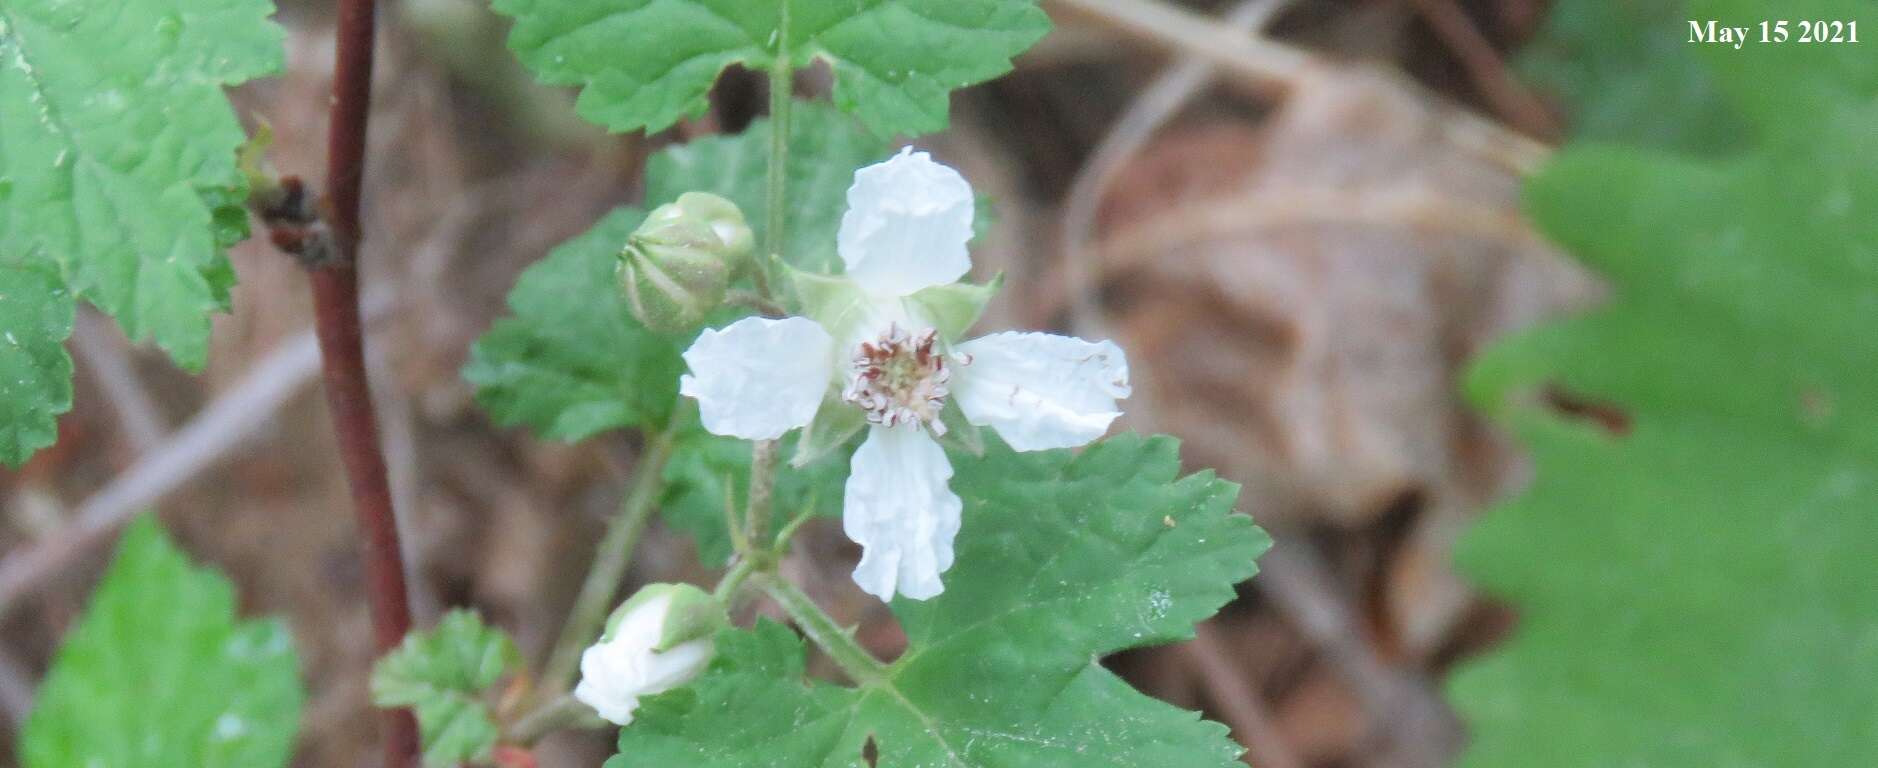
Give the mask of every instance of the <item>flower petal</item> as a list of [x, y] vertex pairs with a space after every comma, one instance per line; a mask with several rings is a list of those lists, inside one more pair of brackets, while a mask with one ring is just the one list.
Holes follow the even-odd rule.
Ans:
[[893, 427], [875, 426], [853, 457], [844, 500], [844, 532], [863, 548], [863, 556], [853, 575], [864, 591], [889, 602], [896, 591], [915, 600], [926, 600], [943, 592], [940, 576], [953, 562], [953, 540], [959, 530], [962, 501], [947, 486], [953, 470], [942, 448], [921, 428], [912, 424]]
[[812, 320], [796, 317], [777, 319], [749, 317], [718, 330], [706, 329], [683, 355], [691, 372], [680, 379], [680, 393], [698, 399], [703, 426], [715, 434], [754, 440], [775, 439], [791, 429], [810, 422], [829, 387], [834, 368], [832, 338]]
[[1004, 332], [961, 343], [955, 350], [972, 356], [969, 363], [952, 369], [952, 393], [969, 422], [994, 428], [1012, 448], [1023, 451], [1079, 446], [1101, 436], [1120, 413], [1116, 400], [1129, 396], [1128, 369], [1123, 351], [1109, 340], [1094, 343], [1067, 336], [1030, 332]]
[[896, 297], [907, 296], [923, 288], [950, 283], [965, 275], [971, 266], [966, 246], [971, 237], [975, 203], [971, 187], [956, 170], [933, 161], [926, 152], [912, 152], [910, 146], [892, 159], [858, 170], [847, 195], [848, 208], [838, 230], [838, 250], [849, 276], [871, 294]]
[[617, 654], [602, 645], [594, 645], [583, 652], [580, 663], [581, 678], [573, 693], [574, 697], [591, 708], [603, 719], [621, 726], [630, 724], [638, 704], [638, 695], [631, 690], [631, 682], [625, 678], [631, 674]]

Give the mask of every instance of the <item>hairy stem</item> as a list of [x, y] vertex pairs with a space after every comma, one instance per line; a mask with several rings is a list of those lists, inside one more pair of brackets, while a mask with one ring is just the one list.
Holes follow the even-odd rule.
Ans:
[[[358, 523], [376, 645], [381, 654], [400, 644], [410, 625], [407, 590], [386, 464], [380, 442], [366, 373], [359, 300], [357, 258], [360, 239], [360, 192], [363, 180], [374, 42], [374, 0], [340, 0], [328, 150], [326, 220], [333, 237], [332, 259], [308, 263], [322, 365], [322, 377]], [[417, 725], [408, 709], [385, 711], [385, 765], [389, 768], [407, 768], [414, 764], [418, 748]]]
[[[746, 522], [743, 538], [747, 546], [753, 550], [767, 547], [770, 516], [775, 477], [779, 455], [776, 440], [761, 440], [754, 443], [747, 497]], [[745, 556], [758, 556], [755, 551], [747, 552]]]
[[577, 700], [570, 694], [563, 693], [523, 715], [507, 728], [503, 740], [506, 744], [531, 745], [550, 733], [571, 728], [601, 728], [610, 725], [596, 716], [593, 709]]
[[790, 130], [790, 109], [793, 98], [793, 64], [789, 47], [790, 33], [790, 3], [780, 3], [776, 48], [769, 73], [770, 154], [768, 159], [766, 201], [765, 256], [759, 260], [756, 276], [758, 290], [765, 297], [774, 298], [769, 281], [769, 273], [781, 262], [786, 224], [785, 209], [787, 167]]
[[595, 558], [547, 662], [541, 680], [541, 691], [550, 696], [565, 693], [572, 685], [582, 650], [596, 638], [613, 606], [617, 588], [631, 562], [638, 543], [663, 488], [663, 470], [673, 451], [674, 439], [679, 419], [675, 413], [669, 426], [652, 440], [635, 469], [628, 494], [597, 548]]
[[817, 604], [792, 583], [784, 579], [765, 574], [757, 577], [762, 588], [793, 619], [804, 634], [835, 662], [856, 684], [864, 686], [876, 683], [884, 678], [886, 667], [856, 642], [848, 631], [841, 628]]
[[729, 608], [739, 588], [756, 572], [759, 565], [758, 561], [748, 558], [740, 558], [724, 576], [713, 590], [713, 597]]
[[744, 306], [766, 316], [777, 317], [782, 317], [788, 314], [786, 310], [782, 305], [763, 294], [757, 292], [740, 289], [730, 289], [726, 294], [725, 299], [726, 303]]

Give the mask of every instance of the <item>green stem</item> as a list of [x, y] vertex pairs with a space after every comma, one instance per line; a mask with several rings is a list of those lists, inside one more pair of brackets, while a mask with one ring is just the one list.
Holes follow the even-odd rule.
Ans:
[[782, 251], [785, 240], [786, 186], [790, 124], [790, 109], [793, 99], [793, 65], [790, 47], [790, 2], [781, 2], [778, 20], [777, 41], [769, 73], [770, 105], [770, 152], [768, 163], [766, 204], [765, 259], [760, 259], [757, 273], [758, 289], [766, 297], [774, 298], [767, 279], [776, 264], [782, 263]]
[[636, 467], [627, 496], [597, 548], [595, 558], [545, 667], [540, 688], [547, 695], [558, 695], [569, 690], [578, 667], [581, 651], [594, 640], [614, 604], [615, 593], [632, 559], [634, 552], [663, 487], [663, 470], [672, 453], [678, 417], [675, 413], [670, 425], [653, 439]]
[[[779, 455], [776, 440], [764, 440], [755, 442], [747, 495], [746, 522], [743, 539], [746, 546], [753, 550], [767, 546], [770, 515], [775, 478]], [[755, 551], [743, 553], [747, 556], [755, 556]]]
[[758, 561], [750, 558], [739, 558], [729, 571], [724, 575], [713, 591], [713, 597], [725, 605], [728, 610], [737, 591], [747, 579], [755, 573], [759, 566]]
[[568, 694], [562, 694], [520, 717], [504, 733], [503, 743], [529, 746], [548, 734], [556, 731], [575, 728], [585, 729], [608, 727], [608, 723], [595, 716], [593, 710]]
[[789, 581], [766, 574], [758, 577], [758, 582], [768, 595], [777, 602], [796, 623], [803, 633], [834, 661], [856, 684], [864, 686], [878, 683], [886, 675], [886, 666], [855, 642], [850, 633], [842, 628], [803, 592]]

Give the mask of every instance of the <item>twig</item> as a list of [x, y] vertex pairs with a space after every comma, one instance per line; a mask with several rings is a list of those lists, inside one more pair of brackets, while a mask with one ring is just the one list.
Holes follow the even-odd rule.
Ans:
[[1227, 236], [1245, 236], [1287, 227], [1320, 226], [1354, 229], [1382, 227], [1419, 233], [1437, 233], [1515, 247], [1543, 245], [1545, 241], [1518, 212], [1419, 192], [1382, 194], [1329, 188], [1303, 188], [1287, 188], [1282, 195], [1252, 190], [1192, 204], [1177, 213], [1115, 232], [1101, 249], [1103, 258], [1093, 260], [1107, 273], [1122, 273], [1157, 259], [1168, 250]]
[[[1267, 39], [1234, 34], [1207, 17], [1155, 0], [1052, 0], [1056, 5], [1078, 12], [1123, 34], [1204, 58], [1237, 81], [1273, 97], [1306, 84], [1307, 80], [1333, 70], [1334, 64], [1313, 53]], [[1521, 174], [1531, 173], [1551, 155], [1550, 147], [1463, 109], [1454, 109], [1442, 126], [1444, 133], [1452, 140]], [[1404, 88], [1419, 92], [1426, 98], [1440, 100], [1412, 81], [1396, 76]]]
[[1278, 95], [1299, 85], [1312, 70], [1326, 66], [1317, 56], [1297, 48], [1260, 37], [1250, 37], [1218, 24], [1216, 20], [1156, 0], [1052, 0], [1055, 5], [1072, 10], [1124, 33], [1176, 51], [1197, 56], [1265, 91]]
[[[21, 597], [73, 563], [127, 521], [228, 454], [272, 419], [274, 413], [312, 378], [320, 363], [314, 332], [307, 330], [280, 344], [257, 362], [243, 378], [160, 444], [76, 507], [68, 525], [51, 535], [0, 559], [0, 616], [5, 616]], [[391, 288], [385, 287], [368, 294], [365, 313], [372, 320], [383, 316], [391, 306]]]
[[1334, 579], [1306, 544], [1286, 536], [1260, 559], [1260, 574], [1251, 582], [1272, 599], [1351, 687], [1372, 720], [1388, 734], [1395, 765], [1417, 768], [1444, 766], [1461, 745], [1461, 725], [1432, 684], [1421, 674], [1386, 666], [1366, 643], [1361, 623], [1345, 598], [1328, 587]]
[[[1258, 28], [1276, 10], [1251, 1], [1233, 11], [1235, 29], [1223, 29], [1200, 17], [1148, 0], [1056, 0], [1062, 4], [1104, 14], [1120, 28], [1170, 44], [1194, 55], [1160, 80], [1129, 109], [1076, 181], [1063, 225], [1065, 286], [1070, 295], [1072, 330], [1084, 335], [1103, 322], [1086, 245], [1100, 193], [1115, 169], [1208, 80], [1210, 64], [1289, 87], [1303, 78], [1309, 55], [1243, 32]], [[1396, 751], [1405, 766], [1436, 766], [1454, 751], [1460, 733], [1458, 724], [1428, 682], [1387, 668], [1362, 641], [1354, 613], [1337, 594], [1325, 587], [1329, 576], [1287, 547], [1266, 554], [1261, 560], [1261, 575], [1252, 582], [1268, 593], [1357, 691], [1372, 719], [1388, 728]], [[1221, 690], [1214, 697], [1253, 747], [1263, 743], [1282, 746], [1281, 737], [1270, 729], [1250, 690]], [[1216, 648], [1209, 654], [1210, 629], [1203, 626], [1189, 655], [1207, 685], [1228, 685], [1235, 675], [1221, 672]], [[1137, 430], [1152, 431], [1152, 412], [1138, 405], [1130, 415]], [[1282, 765], [1287, 756], [1262, 755], [1260, 765]]]
[[1556, 140], [1560, 134], [1559, 126], [1546, 106], [1528, 89], [1509, 73], [1497, 51], [1463, 10], [1452, 0], [1411, 0], [1411, 4], [1457, 57], [1486, 101], [1507, 122], [1533, 136], [1548, 140]]
[[139, 455], [147, 453], [163, 439], [166, 428], [160, 411], [139, 379], [120, 339], [114, 337], [100, 316], [88, 311], [79, 313], [73, 336], [73, 347], [93, 375], [111, 407], [117, 415], [126, 435]]
[[[361, 236], [360, 201], [365, 163], [375, 32], [375, 0], [339, 0], [324, 213], [333, 240], [330, 260], [306, 260], [313, 298], [324, 385], [357, 519], [376, 646], [382, 654], [395, 648], [410, 628], [410, 615], [396, 519], [366, 371], [360, 315], [357, 261]], [[414, 763], [418, 747], [416, 723], [409, 710], [401, 709], [384, 711], [386, 768], [406, 768]]]
[[662, 490], [664, 466], [672, 454], [679, 417], [674, 415], [670, 426], [651, 441], [637, 464], [627, 496], [596, 550], [595, 559], [587, 574], [544, 669], [539, 690], [548, 696], [557, 696], [569, 690], [577, 671], [582, 650], [596, 638], [613, 606], [615, 595]]
[[35, 675], [8, 649], [0, 648], [0, 707], [10, 724], [17, 744], [17, 736], [31, 712], [35, 694]]
[[1259, 693], [1248, 684], [1246, 671], [1226, 655], [1213, 622], [1199, 624], [1193, 642], [1176, 647], [1176, 653], [1202, 685], [1211, 699], [1222, 711], [1222, 717], [1248, 749], [1252, 764], [1261, 768], [1300, 768], [1303, 764], [1271, 721]]
[[[1094, 220], [1101, 198], [1123, 165], [1185, 104], [1211, 81], [1215, 67], [1211, 60], [1191, 54], [1156, 79], [1140, 96], [1133, 100], [1086, 161], [1072, 183], [1065, 202], [1060, 241], [1064, 250], [1062, 266], [1071, 289], [1069, 301], [1073, 325], [1102, 337], [1099, 308], [1094, 305], [1096, 293], [1086, 252], [1094, 227]], [[1244, 0], [1226, 14], [1224, 27], [1240, 34], [1256, 32], [1270, 22], [1291, 0]]]

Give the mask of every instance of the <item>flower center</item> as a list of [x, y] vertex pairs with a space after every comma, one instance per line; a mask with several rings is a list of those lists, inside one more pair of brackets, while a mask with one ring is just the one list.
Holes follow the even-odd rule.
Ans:
[[[852, 362], [854, 377], [843, 393], [843, 399], [861, 408], [870, 422], [887, 426], [924, 423], [936, 435], [943, 435], [946, 429], [939, 418], [948, 390], [949, 371], [946, 357], [935, 352], [936, 330], [929, 328], [912, 335], [894, 323], [880, 337], [859, 344]], [[960, 365], [969, 364], [969, 357], [955, 356], [954, 362]]]

